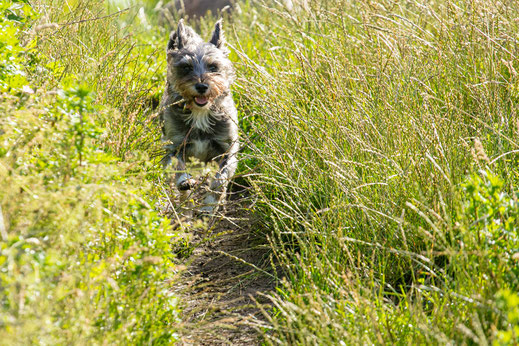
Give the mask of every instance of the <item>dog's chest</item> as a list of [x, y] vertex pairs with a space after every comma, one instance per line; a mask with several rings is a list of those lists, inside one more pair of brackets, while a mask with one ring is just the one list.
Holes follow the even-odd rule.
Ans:
[[203, 161], [207, 160], [207, 157], [210, 151], [210, 141], [205, 139], [196, 139], [198, 140], [193, 140], [190, 142], [191, 146], [191, 155]]
[[202, 161], [207, 162], [225, 153], [229, 147], [227, 138], [229, 137], [229, 129], [227, 123], [222, 119], [212, 116], [208, 111], [200, 110], [198, 112], [193, 110], [188, 119], [189, 128], [187, 131], [187, 155], [190, 156], [195, 157]]
[[187, 120], [189, 124], [193, 128], [205, 132], [213, 132], [212, 128], [215, 124], [215, 118], [211, 115], [210, 110], [203, 109], [201, 110], [194, 110], [188, 115]]
[[203, 162], [208, 162], [226, 153], [229, 149], [229, 145], [227, 142], [215, 139], [216, 138], [199, 138], [195, 139], [191, 138], [188, 143], [186, 147], [186, 157], [195, 157]]
[[235, 137], [236, 131], [228, 116], [223, 113], [214, 114], [209, 110], [200, 109], [187, 112], [182, 112], [172, 108], [172, 112], [166, 114], [164, 126], [164, 138], [173, 142], [177, 150], [182, 149], [181, 155], [186, 159], [190, 157], [194, 157], [203, 162], [208, 162], [228, 152]]

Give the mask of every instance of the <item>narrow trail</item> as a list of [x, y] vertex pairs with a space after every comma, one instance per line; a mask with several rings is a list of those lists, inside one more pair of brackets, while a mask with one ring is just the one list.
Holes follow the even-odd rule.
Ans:
[[183, 308], [183, 324], [180, 329], [180, 345], [260, 345], [261, 327], [267, 325], [263, 311], [269, 311], [269, 300], [264, 296], [275, 288], [274, 276], [270, 272], [270, 252], [263, 235], [254, 233], [247, 197], [243, 197], [243, 192], [233, 194], [227, 203], [225, 212], [214, 219], [209, 230], [201, 231], [192, 234], [191, 246], [195, 249], [183, 263], [187, 267], [180, 281], [174, 289], [181, 301]]

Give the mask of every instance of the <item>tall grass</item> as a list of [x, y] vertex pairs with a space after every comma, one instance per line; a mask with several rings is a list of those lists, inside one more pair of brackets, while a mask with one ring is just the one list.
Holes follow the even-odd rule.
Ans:
[[0, 66], [0, 313], [0, 344], [168, 344], [175, 341], [179, 316], [178, 298], [171, 292], [171, 282], [176, 279], [179, 269], [175, 263], [172, 247], [181, 236], [171, 228], [170, 220], [158, 211], [164, 187], [157, 184], [162, 174], [157, 161], [150, 157], [157, 147], [158, 126], [152, 123], [152, 107], [164, 72], [162, 55], [155, 55], [156, 45], [141, 43], [154, 35], [133, 37], [127, 34], [133, 24], [131, 16], [125, 17], [126, 29], [121, 29], [103, 2], [85, 0], [73, 2], [59, 1], [28, 4], [23, 1], [8, 1], [0, 5]]
[[[519, 342], [518, 258], [519, 251], [517, 185], [519, 119], [517, 114], [519, 7], [515, 2], [473, 1], [322, 1], [240, 3], [225, 23], [238, 77], [234, 92], [239, 109], [243, 148], [240, 169], [256, 194], [255, 214], [276, 258], [279, 287], [271, 296], [273, 308], [267, 315], [271, 327], [265, 334], [267, 344], [479, 343], [512, 344]], [[127, 10], [98, 0], [64, 1], [33, 2], [32, 6], [13, 1], [2, 5], [0, 68], [0, 217], [0, 340], [23, 343], [173, 343], [178, 317], [177, 299], [167, 290], [178, 269], [173, 263], [171, 247], [178, 235], [153, 207], [165, 189], [152, 156], [159, 148], [159, 127], [153, 120], [165, 73], [164, 49], [169, 29], [155, 25], [154, 1], [146, 2], [144, 15], [136, 6]], [[213, 17], [195, 24], [208, 34]]]
[[163, 28], [147, 26], [138, 15], [139, 7], [136, 3], [123, 8], [116, 7], [105, 1], [79, 1], [74, 3], [58, 0], [36, 2], [34, 5], [41, 14], [39, 22], [46, 24], [60, 24], [55, 28], [36, 30], [37, 49], [49, 69], [56, 72], [57, 80], [49, 80], [44, 76], [47, 87], [52, 88], [64, 76], [57, 71], [88, 85], [96, 92], [96, 102], [120, 109], [120, 117], [101, 119], [107, 128], [106, 140], [107, 148], [123, 158], [134, 149], [148, 149], [152, 151], [158, 148], [156, 139], [160, 133], [160, 129], [153, 121], [153, 112], [161, 97], [165, 72], [165, 57], [163, 43], [168, 31]]
[[[332, 344], [356, 342], [369, 343], [399, 342], [406, 343], [493, 342], [512, 332], [507, 307], [496, 298], [509, 289], [517, 296], [517, 259], [510, 258], [518, 249], [518, 227], [515, 191], [518, 182], [517, 47], [519, 8], [515, 2], [497, 3], [490, 1], [369, 1], [336, 1], [296, 2], [291, 9], [280, 6], [254, 6], [242, 11], [248, 14], [234, 17], [235, 47], [239, 66], [237, 91], [248, 145], [244, 152], [259, 199], [257, 214], [263, 218], [266, 233], [286, 277], [274, 302], [272, 343]], [[478, 178], [481, 170], [492, 172], [491, 178]], [[505, 200], [506, 207], [497, 207], [503, 201], [490, 198], [495, 194]], [[499, 209], [499, 215], [480, 211]], [[493, 236], [505, 243], [496, 247]], [[470, 186], [475, 193], [469, 193], [462, 186]], [[472, 233], [494, 234], [486, 238]]]

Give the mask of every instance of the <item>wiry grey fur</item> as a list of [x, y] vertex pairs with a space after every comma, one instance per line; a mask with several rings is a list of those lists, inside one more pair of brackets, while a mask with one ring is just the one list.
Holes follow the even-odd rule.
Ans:
[[[185, 172], [186, 167], [185, 162], [193, 157], [203, 162], [217, 161], [219, 165], [219, 170], [210, 185], [211, 191], [204, 200], [204, 211], [210, 212], [224, 193], [228, 182], [233, 176], [237, 166], [236, 155], [239, 149], [237, 118], [237, 113], [231, 94], [230, 87], [234, 79], [234, 71], [228, 55], [223, 34], [221, 20], [216, 23], [214, 31], [209, 42], [205, 42], [192, 28], [185, 26], [181, 20], [176, 31], [171, 33], [167, 49], [168, 70], [166, 87], [161, 104], [160, 118], [163, 125], [163, 141], [167, 143], [168, 154], [164, 164], [170, 164], [172, 156], [177, 159], [177, 172], [175, 178], [177, 188], [181, 191], [190, 190], [196, 182]], [[209, 100], [205, 105], [201, 106], [194, 100]], [[200, 92], [206, 86], [207, 90]]]

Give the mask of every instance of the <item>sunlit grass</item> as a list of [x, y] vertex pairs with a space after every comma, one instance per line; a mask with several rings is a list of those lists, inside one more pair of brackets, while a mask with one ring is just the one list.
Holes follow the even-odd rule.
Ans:
[[[325, 1], [292, 1], [292, 8], [269, 2], [243, 3], [223, 22], [238, 75], [234, 92], [240, 115], [243, 145], [239, 175], [248, 179], [257, 200], [252, 211], [274, 254], [275, 271], [280, 277], [278, 288], [273, 294], [266, 342], [278, 344], [489, 343], [517, 344], [519, 313], [518, 295], [519, 211], [517, 199], [519, 137], [517, 60], [519, 31], [518, 6], [515, 2], [471, 1]], [[40, 17], [21, 25], [18, 35], [28, 52], [2, 50], [0, 57], [11, 60], [15, 70], [26, 64], [25, 75], [0, 70], [3, 92], [0, 138], [1, 207], [7, 228], [0, 232], [1, 304], [0, 336], [7, 341], [23, 334], [27, 342], [63, 343], [118, 342], [172, 342], [178, 321], [177, 299], [166, 289], [176, 270], [169, 255], [176, 235], [152, 204], [164, 190], [155, 156], [160, 149], [158, 124], [153, 120], [165, 76], [165, 49], [169, 28], [160, 25], [154, 2], [139, 3], [42, 1], [33, 4]], [[213, 17], [196, 23], [200, 32], [209, 33]], [[37, 29], [35, 24], [56, 24]]]
[[[256, 6], [233, 18], [233, 33], [239, 69], [237, 90], [246, 136], [252, 139], [244, 150], [259, 200], [257, 212], [263, 219], [266, 233], [286, 275], [279, 295], [273, 300], [276, 307], [272, 321], [275, 331], [269, 340], [274, 343], [335, 344], [341, 341], [370, 343], [397, 342], [492, 342], [507, 328], [507, 308], [497, 309], [496, 293], [508, 287], [517, 292], [518, 274], [506, 275], [516, 264], [502, 246], [496, 247], [500, 264], [492, 269], [470, 263], [490, 261], [486, 241], [465, 238], [476, 226], [488, 230], [490, 226], [463, 207], [478, 200], [483, 193], [468, 195], [462, 187], [477, 172], [488, 169], [505, 183], [498, 191], [514, 196], [517, 185], [518, 118], [517, 113], [517, 7], [514, 3], [433, 1], [426, 4], [411, 2], [342, 2], [320, 1], [288, 8]], [[512, 216], [512, 225], [496, 227], [503, 240], [515, 249], [518, 229], [516, 216]], [[517, 205], [511, 203], [504, 212], [517, 216]]]
[[2, 344], [123, 344], [134, 343], [167, 344], [175, 342], [180, 309], [178, 298], [170, 290], [178, 272], [171, 249], [180, 238], [167, 217], [158, 214], [164, 187], [157, 185], [163, 172], [154, 153], [160, 147], [156, 140], [160, 131], [153, 121], [153, 104], [158, 97], [164, 71], [163, 55], [155, 55], [156, 45], [142, 42], [155, 35], [151, 32], [135, 32], [136, 38], [128, 35], [132, 21], [128, 17], [124, 31], [118, 21], [108, 15], [104, 3], [95, 1], [55, 2], [25, 3], [9, 2], [1, 7], [3, 33], [9, 34], [0, 38], [2, 64], [10, 60], [12, 66], [1, 73], [2, 91], [0, 98], [0, 220], [0, 339]]

